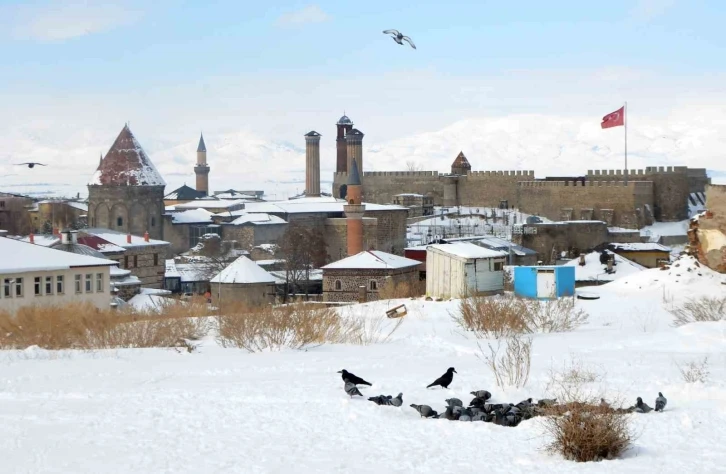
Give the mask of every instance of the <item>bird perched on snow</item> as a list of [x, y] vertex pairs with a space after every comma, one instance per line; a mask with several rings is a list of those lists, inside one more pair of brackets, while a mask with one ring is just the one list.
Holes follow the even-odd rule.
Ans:
[[342, 378], [345, 382], [346, 379], [352, 383], [356, 385], [365, 385], [372, 386], [372, 384], [359, 377], [354, 374], [348, 372], [344, 369], [337, 372], [342, 374]]
[[470, 394], [477, 398], [482, 399], [485, 401], [489, 400], [492, 397], [491, 393], [485, 390], [476, 390], [478, 391], [474, 391], [470, 392]]
[[435, 417], [439, 414], [429, 406], [427, 405], [420, 405], [412, 404], [409, 406], [413, 408], [422, 416], [420, 417], [424, 417], [428, 418], [431, 417]]
[[407, 41], [414, 50], [416, 47], [412, 40], [407, 36], [405, 36], [398, 31], [394, 29], [383, 30], [384, 34], [390, 35], [394, 41], [400, 45], [403, 45], [403, 41]]
[[452, 407], [456, 406], [463, 407], [463, 403], [460, 399], [456, 398], [452, 398], [450, 399], [446, 399], [445, 402], [446, 402], [448, 406]]
[[355, 384], [346, 379], [345, 382], [344, 389], [347, 394], [352, 398], [354, 395], [363, 396], [361, 392], [358, 389]]
[[33, 162], [29, 162], [25, 163], [19, 163], [15, 165], [27, 165], [29, 169], [35, 168], [33, 167], [37, 165], [44, 166], [48, 166], [46, 165], [41, 163]]
[[444, 388], [448, 388], [453, 380], [453, 374], [459, 372], [456, 372], [455, 368], [451, 367], [444, 374], [429, 385], [425, 388], [430, 388], [438, 385]]
[[370, 397], [369, 396], [368, 400], [373, 402], [380, 406], [383, 405], [391, 405], [391, 396], [379, 395], [380, 396]]
[[635, 412], [642, 413], [647, 413], [653, 410], [650, 406], [643, 402], [641, 397], [637, 397], [636, 408]]
[[390, 405], [395, 406], [393, 407], [398, 407], [402, 406], [403, 401], [402, 398], [402, 393], [399, 393], [397, 396], [391, 399], [390, 400]]
[[667, 399], [665, 398], [661, 392], [658, 392], [658, 396], [655, 401], [655, 411], [660, 412], [662, 412], [665, 407], [667, 403]]

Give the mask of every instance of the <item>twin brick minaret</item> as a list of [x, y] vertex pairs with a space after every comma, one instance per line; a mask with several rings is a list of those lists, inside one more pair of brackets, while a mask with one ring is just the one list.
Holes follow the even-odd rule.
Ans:
[[197, 162], [194, 168], [194, 171], [196, 175], [196, 190], [202, 192], [206, 195], [209, 195], [209, 181], [208, 176], [211, 168], [207, 165], [206, 148], [202, 134], [200, 138], [197, 150]]

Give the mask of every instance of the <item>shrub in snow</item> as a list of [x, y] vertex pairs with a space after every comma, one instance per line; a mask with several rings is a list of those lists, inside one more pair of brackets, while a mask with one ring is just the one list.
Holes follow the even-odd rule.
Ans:
[[480, 354], [477, 356], [484, 361], [494, 376], [497, 384], [501, 389], [509, 386], [520, 388], [525, 386], [529, 378], [531, 363], [531, 355], [532, 339], [514, 335], [506, 339], [506, 348], [502, 353], [501, 348], [501, 340], [497, 340], [496, 349], [489, 342], [488, 347], [489, 351], [488, 353], [479, 345]]
[[698, 322], [709, 322], [726, 320], [726, 297], [710, 297], [704, 296], [697, 299], [690, 299], [681, 306], [667, 310], [674, 316], [674, 326], [678, 327], [687, 324]]
[[708, 357], [704, 357], [703, 361], [691, 361], [683, 366], [676, 364], [683, 378], [686, 383], [706, 383], [710, 374], [708, 366]]

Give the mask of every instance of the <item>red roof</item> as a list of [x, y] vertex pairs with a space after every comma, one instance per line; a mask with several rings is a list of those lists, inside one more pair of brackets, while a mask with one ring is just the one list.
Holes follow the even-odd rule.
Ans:
[[106, 155], [101, 161], [89, 184], [90, 185], [123, 186], [162, 186], [166, 184], [161, 176], [126, 124]]

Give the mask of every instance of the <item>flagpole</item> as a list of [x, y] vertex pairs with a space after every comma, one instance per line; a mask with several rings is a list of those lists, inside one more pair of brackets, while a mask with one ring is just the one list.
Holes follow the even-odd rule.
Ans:
[[625, 171], [624, 169], [625, 177], [625, 184], [628, 185], [628, 175], [627, 150], [627, 115], [628, 117], [627, 110], [627, 100], [624, 105], [624, 137], [625, 149], [624, 147], [625, 153]]

